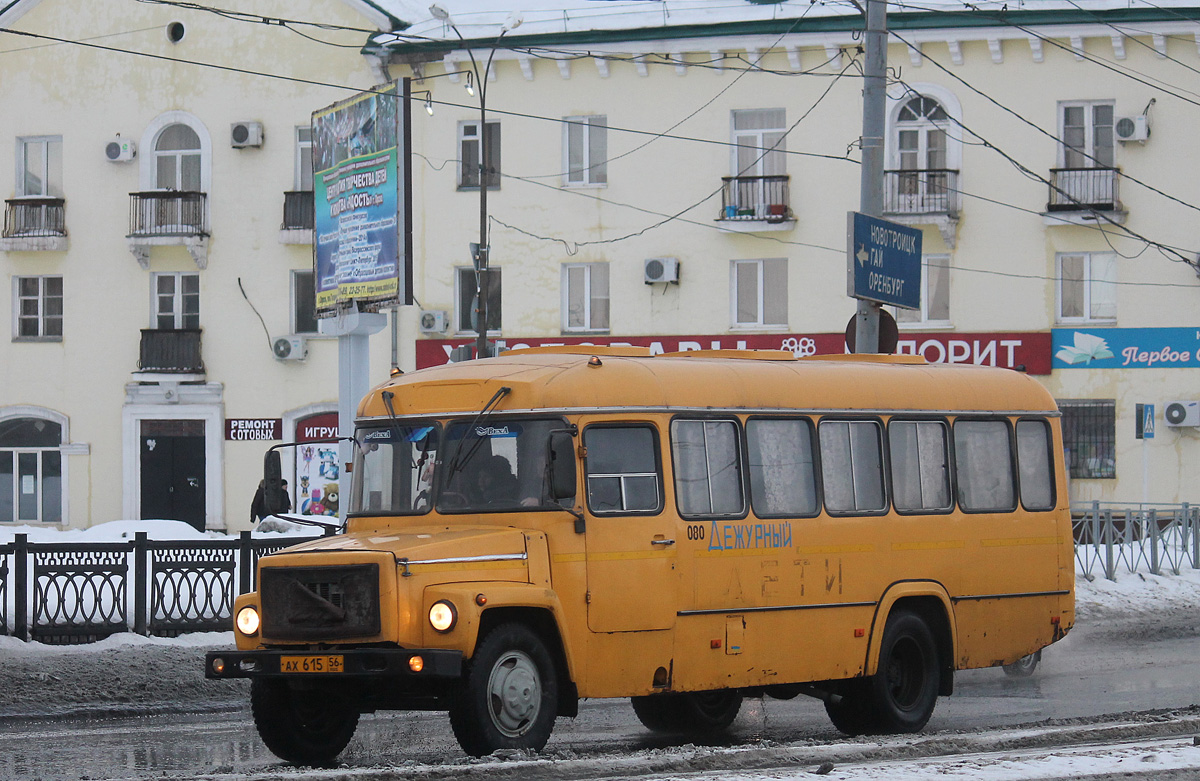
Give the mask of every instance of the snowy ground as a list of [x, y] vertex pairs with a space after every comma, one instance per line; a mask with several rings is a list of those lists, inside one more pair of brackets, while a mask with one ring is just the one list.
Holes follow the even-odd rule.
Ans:
[[[736, 753], [762, 751], [762, 747], [700, 748], [691, 746], [637, 751], [608, 763], [604, 770], [571, 771], [569, 758], [496, 757], [463, 767], [405, 767], [404, 778], [458, 778], [463, 770], [471, 778], [629, 778], [652, 775], [662, 781], [680, 781], [698, 776], [719, 781], [757, 781], [810, 778], [814, 773], [846, 781], [971, 778], [986, 781], [1082, 778], [1200, 778], [1200, 748], [1191, 737], [1200, 730], [1200, 714], [1180, 703], [1180, 713], [1144, 718], [1145, 723], [1173, 720], [1172, 730], [1096, 732], [1099, 743], [1053, 749], [1053, 725], [989, 731], [998, 735], [974, 745], [966, 741], [934, 757], [917, 750], [923, 737], [883, 738], [865, 747], [861, 742], [797, 745], [778, 748], [795, 756], [780, 761], [781, 770], [735, 769], [743, 766]], [[122, 634], [88, 646], [48, 646], [0, 636], [0, 726], [39, 717], [140, 714], [243, 709], [249, 694], [245, 681], [206, 681], [201, 664], [205, 650], [232, 646], [232, 633], [209, 633], [169, 639]], [[1159, 576], [1122, 572], [1118, 581], [1078, 579], [1076, 640], [1090, 641], [1200, 637], [1200, 571], [1185, 569], [1178, 575]], [[343, 767], [335, 771], [282, 770], [277, 766], [263, 777], [301, 779], [398, 777], [393, 769]], [[87, 539], [120, 539], [132, 529], [121, 524], [106, 524], [94, 530], [58, 534]], [[158, 538], [181, 530], [165, 525], [151, 532]], [[1046, 737], [1022, 745], [1018, 733]], [[808, 761], [815, 756], [829, 757], [823, 762]], [[137, 522], [137, 530], [147, 530], [145, 522]]]

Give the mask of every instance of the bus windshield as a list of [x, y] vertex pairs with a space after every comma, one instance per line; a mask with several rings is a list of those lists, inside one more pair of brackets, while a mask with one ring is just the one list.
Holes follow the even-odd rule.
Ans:
[[474, 425], [464, 422], [449, 424], [443, 449], [448, 461], [441, 467], [440, 490], [437, 505], [439, 511], [452, 513], [536, 509], [554, 509], [559, 507], [550, 497], [547, 472], [547, 452], [550, 432], [565, 426], [561, 419], [519, 420], [502, 420], [488, 419]]
[[430, 507], [439, 430], [434, 424], [412, 424], [359, 429], [353, 474], [353, 487], [348, 515], [397, 515], [426, 513]]

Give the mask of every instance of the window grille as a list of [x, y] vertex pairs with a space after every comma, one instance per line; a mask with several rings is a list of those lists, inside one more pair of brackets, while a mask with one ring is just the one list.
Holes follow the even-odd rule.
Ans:
[[1062, 424], [1065, 455], [1071, 477], [1087, 479], [1115, 479], [1115, 400], [1059, 400], [1058, 404], [1062, 415]]

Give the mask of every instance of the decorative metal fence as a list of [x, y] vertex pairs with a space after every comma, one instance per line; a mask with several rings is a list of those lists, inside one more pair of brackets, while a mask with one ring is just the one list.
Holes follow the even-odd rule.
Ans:
[[1143, 570], [1155, 575], [1170, 574], [1179, 575], [1184, 567], [1200, 569], [1200, 508], [1186, 503], [1176, 506], [1109, 506], [1096, 502], [1089, 506], [1075, 509], [1073, 522], [1077, 571], [1090, 580], [1100, 575], [1115, 581], [1120, 570], [1133, 573]]
[[88, 643], [122, 632], [171, 637], [187, 632], [228, 630], [232, 624], [232, 609], [235, 596], [253, 590], [258, 558], [315, 537], [257, 540], [245, 531], [237, 539], [190, 541], [151, 541], [141, 532], [130, 542], [80, 543], [30, 543], [26, 535], [15, 535], [14, 543], [0, 546], [0, 626], [6, 634], [50, 644]]

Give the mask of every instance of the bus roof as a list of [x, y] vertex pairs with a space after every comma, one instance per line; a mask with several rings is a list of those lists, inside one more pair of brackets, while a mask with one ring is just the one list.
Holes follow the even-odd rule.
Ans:
[[510, 351], [494, 358], [454, 363], [399, 375], [373, 389], [358, 407], [361, 417], [383, 417], [389, 415], [382, 393], [390, 390], [392, 408], [397, 416], [479, 412], [503, 386], [511, 389], [497, 405], [495, 411], [575, 411], [628, 409], [651, 410], [845, 410], [866, 412], [879, 410], [1037, 412], [1052, 413], [1058, 410], [1052, 396], [1033, 378], [1014, 370], [968, 365], [931, 364], [915, 356], [837, 355], [791, 358], [776, 351], [702, 351], [651, 356], [640, 349], [571, 346]]

